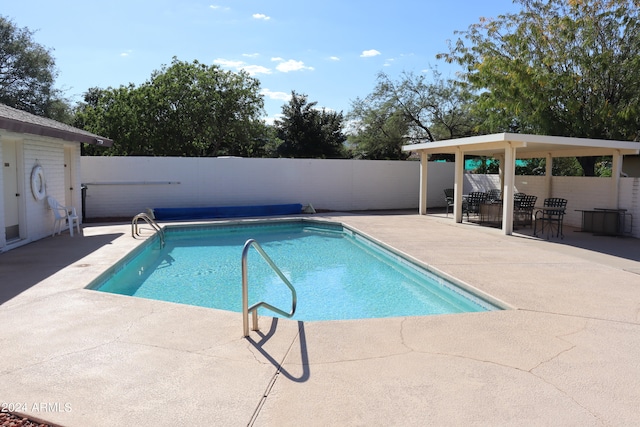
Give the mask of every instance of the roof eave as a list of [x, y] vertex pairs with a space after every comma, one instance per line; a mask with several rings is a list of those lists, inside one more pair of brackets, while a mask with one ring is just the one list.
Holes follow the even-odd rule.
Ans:
[[24, 122], [4, 117], [0, 117], [0, 129], [4, 129], [11, 132], [19, 133], [23, 133], [60, 139], [71, 142], [84, 143], [108, 147], [112, 147], [113, 140], [103, 137], [97, 135], [73, 132], [61, 129], [57, 129], [37, 124]]

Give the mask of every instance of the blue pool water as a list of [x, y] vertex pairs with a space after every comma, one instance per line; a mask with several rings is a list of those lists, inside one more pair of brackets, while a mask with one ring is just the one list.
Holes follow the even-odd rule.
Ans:
[[[299, 297], [294, 319], [307, 321], [425, 315], [493, 310], [497, 308], [451, 284], [438, 276], [383, 248], [364, 237], [338, 224], [323, 223], [297, 220], [293, 221], [198, 227], [170, 227], [165, 230], [165, 246], [161, 249], [157, 238], [149, 241], [89, 287], [101, 291], [232, 311], [241, 312], [241, 256], [244, 243], [251, 238], [256, 240], [294, 286]], [[255, 250], [251, 249], [248, 256], [249, 305], [264, 301], [287, 312], [291, 309], [291, 292]], [[260, 315], [276, 316], [273, 312], [260, 308]]]

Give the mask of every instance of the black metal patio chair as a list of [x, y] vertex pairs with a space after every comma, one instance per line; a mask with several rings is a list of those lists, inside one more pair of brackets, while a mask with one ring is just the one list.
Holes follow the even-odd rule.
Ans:
[[524, 227], [532, 225], [533, 221], [533, 211], [537, 200], [537, 196], [531, 195], [524, 195], [524, 194], [519, 197], [517, 201], [514, 200], [514, 211], [515, 225]]
[[448, 217], [449, 209], [449, 208], [453, 208], [454, 204], [454, 189], [452, 188], [448, 188], [444, 189], [444, 190], [446, 205], [446, 214]]
[[486, 202], [487, 198], [487, 193], [483, 192], [472, 192], [467, 196], [466, 201], [463, 205], [463, 213], [467, 213], [467, 221], [469, 221], [470, 214], [479, 215], [480, 205]]
[[498, 202], [501, 201], [501, 197], [502, 191], [499, 189], [490, 189], [487, 193], [487, 202], [492, 203]]
[[554, 234], [553, 232], [555, 228], [555, 236], [558, 237], [563, 238], [563, 219], [566, 211], [567, 199], [561, 198], [548, 198], [544, 200], [543, 207], [535, 212], [534, 236], [537, 237], [538, 233], [538, 228], [540, 228], [540, 232], [544, 232], [545, 228], [547, 231], [547, 239]]

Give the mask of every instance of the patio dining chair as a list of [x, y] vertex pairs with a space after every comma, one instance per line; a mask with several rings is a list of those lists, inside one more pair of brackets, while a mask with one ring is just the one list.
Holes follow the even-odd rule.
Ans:
[[538, 233], [538, 227], [540, 227], [540, 232], [544, 232], [545, 228], [547, 231], [547, 240], [550, 234], [553, 236], [554, 228], [556, 237], [563, 238], [563, 221], [566, 209], [567, 199], [561, 198], [548, 198], [544, 200], [543, 208], [539, 209], [535, 212], [534, 237], [537, 237]]
[[445, 188], [444, 191], [446, 204], [446, 216], [448, 216], [450, 206], [452, 209], [454, 205], [454, 189], [452, 188]]
[[74, 207], [69, 207], [61, 205], [55, 198], [49, 196], [47, 199], [48, 205], [53, 212], [55, 221], [53, 230], [52, 237], [56, 234], [56, 229], [60, 235], [61, 233], [63, 225], [68, 223], [70, 234], [72, 238], [74, 234], [74, 224], [79, 234], [80, 234], [79, 218]]
[[501, 195], [502, 191], [499, 189], [490, 189], [487, 193], [487, 202], [492, 203], [498, 202], [501, 201]]
[[533, 211], [537, 200], [537, 196], [531, 195], [524, 195], [524, 194], [519, 197], [517, 202], [514, 197], [514, 216], [516, 225], [525, 227], [527, 226], [531, 226], [533, 222]]
[[479, 215], [480, 205], [487, 201], [487, 193], [483, 192], [471, 192], [466, 199], [466, 203], [463, 204], [463, 213], [467, 213], [467, 221], [469, 221], [470, 214]]

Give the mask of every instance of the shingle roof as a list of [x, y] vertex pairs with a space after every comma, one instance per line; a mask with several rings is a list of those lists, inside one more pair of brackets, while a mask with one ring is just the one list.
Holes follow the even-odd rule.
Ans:
[[22, 133], [51, 137], [79, 143], [87, 143], [109, 147], [113, 144], [112, 140], [74, 127], [54, 120], [38, 116], [19, 110], [15, 109], [4, 104], [0, 104], [0, 129], [4, 129], [11, 132]]

